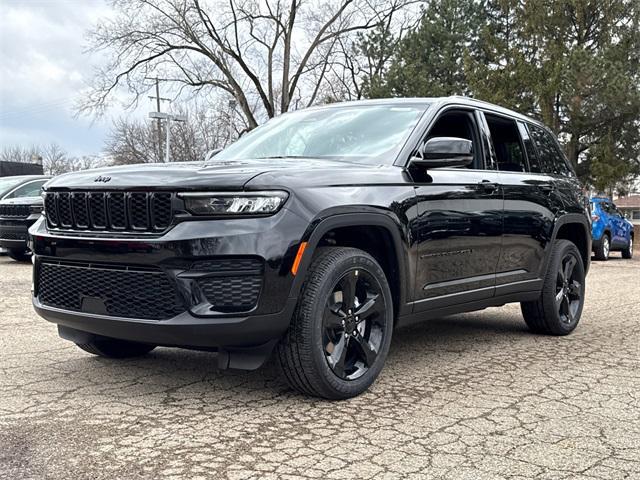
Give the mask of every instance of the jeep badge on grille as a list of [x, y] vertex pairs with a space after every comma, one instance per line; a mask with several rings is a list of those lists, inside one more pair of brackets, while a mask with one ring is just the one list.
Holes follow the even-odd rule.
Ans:
[[108, 176], [99, 176], [94, 179], [94, 182], [99, 182], [106, 183], [110, 181], [112, 177]]

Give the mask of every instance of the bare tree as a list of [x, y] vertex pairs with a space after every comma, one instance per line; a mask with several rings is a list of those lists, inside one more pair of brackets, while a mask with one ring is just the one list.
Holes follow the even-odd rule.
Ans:
[[35, 161], [42, 162], [44, 174], [53, 176], [73, 171], [95, 168], [107, 164], [106, 159], [96, 156], [87, 155], [79, 157], [70, 156], [61, 146], [54, 142], [43, 147], [39, 146], [24, 147], [18, 146], [6, 146], [0, 152], [0, 160], [25, 163], [32, 163]]
[[5, 146], [0, 152], [0, 161], [27, 163], [32, 163], [40, 158], [40, 148], [34, 145], [29, 147], [24, 147], [17, 145], [12, 146]]
[[[206, 109], [200, 104], [192, 102], [191, 109], [179, 108], [174, 112], [187, 118], [185, 122], [171, 123], [171, 149], [170, 156], [173, 161], [203, 161], [208, 151], [223, 147], [232, 142], [246, 125], [239, 121], [234, 104], [224, 104], [219, 102], [213, 104], [214, 108]], [[120, 118], [115, 120], [105, 145], [105, 151], [115, 164], [152, 163], [163, 162], [164, 158], [158, 157], [156, 128], [146, 121]], [[167, 124], [163, 124], [163, 131]], [[160, 136], [164, 137], [166, 131]]]
[[72, 163], [68, 157], [68, 155], [57, 143], [53, 142], [42, 148], [42, 154], [43, 168], [45, 173], [53, 176], [68, 172], [73, 170]]
[[114, 19], [106, 20], [90, 33], [90, 50], [107, 52], [110, 58], [108, 65], [97, 74], [89, 96], [80, 107], [80, 111], [98, 113], [104, 110], [117, 87], [126, 87], [133, 96], [132, 105], [151, 88], [151, 83], [144, 78], [154, 74], [173, 80], [182, 88], [189, 87], [194, 92], [209, 89], [225, 92], [235, 100], [245, 120], [247, 129], [255, 128], [262, 117], [271, 117], [294, 108], [314, 103], [320, 90], [326, 84], [339, 47], [347, 52], [357, 39], [357, 34], [385, 24], [394, 13], [417, 0], [271, 0], [112, 0], [118, 14]]

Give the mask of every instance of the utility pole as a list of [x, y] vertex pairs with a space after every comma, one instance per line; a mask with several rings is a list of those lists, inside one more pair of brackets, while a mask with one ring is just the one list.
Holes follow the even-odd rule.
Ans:
[[[161, 111], [161, 101], [166, 101], [170, 102], [172, 99], [160, 97], [159, 82], [167, 80], [168, 79], [161, 79], [157, 77], [146, 77], [144, 79], [155, 80], [155, 84], [156, 96], [149, 96], [150, 99], [155, 99], [156, 101], [157, 112], [160, 113]], [[162, 158], [162, 141], [161, 122], [161, 118], [158, 116], [156, 124], [157, 133], [158, 158], [160, 162]], [[168, 151], [168, 145], [167, 148]]]

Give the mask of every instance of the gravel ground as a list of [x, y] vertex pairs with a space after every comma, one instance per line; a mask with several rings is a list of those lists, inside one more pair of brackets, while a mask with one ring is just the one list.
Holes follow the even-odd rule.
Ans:
[[538, 337], [526, 331], [517, 305], [454, 316], [396, 332], [387, 365], [372, 390], [356, 399], [332, 403], [298, 396], [286, 388], [273, 365], [254, 372], [218, 371], [214, 354], [159, 348], [143, 359], [116, 361], [95, 358], [58, 338], [55, 326], [37, 317], [30, 306], [30, 266], [0, 258], [0, 478], [14, 479], [261, 478], [402, 478], [493, 479], [497, 478], [584, 479], [640, 478], [640, 259], [624, 262], [618, 254], [607, 263], [593, 262], [587, 285], [587, 300], [580, 326], [569, 338]]

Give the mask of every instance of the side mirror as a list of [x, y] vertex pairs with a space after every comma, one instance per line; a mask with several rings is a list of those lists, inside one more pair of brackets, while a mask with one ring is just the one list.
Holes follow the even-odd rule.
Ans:
[[409, 163], [426, 168], [453, 167], [468, 167], [473, 161], [473, 145], [472, 141], [466, 139], [455, 137], [435, 137], [428, 140], [421, 148], [417, 156], [412, 156]]

